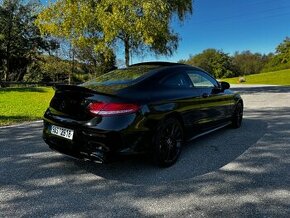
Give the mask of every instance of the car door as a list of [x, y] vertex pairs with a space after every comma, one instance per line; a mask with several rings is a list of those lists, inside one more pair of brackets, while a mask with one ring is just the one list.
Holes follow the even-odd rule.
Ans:
[[192, 89], [199, 94], [199, 112], [200, 114], [199, 125], [203, 132], [210, 129], [222, 124], [227, 121], [229, 114], [230, 107], [233, 102], [233, 98], [220, 89], [219, 83], [212, 77], [208, 74], [200, 70], [196, 69], [185, 70], [193, 85]]
[[185, 129], [191, 132], [197, 133], [200, 129], [198, 125], [200, 117], [199, 112], [199, 93], [192, 89], [193, 85], [188, 76], [184, 71], [177, 68], [173, 69], [175, 70], [170, 69], [170, 71], [165, 72], [163, 77], [159, 79], [156, 85], [156, 92], [152, 92], [151, 97], [152, 102], [150, 107], [155, 117], [165, 116], [169, 113], [177, 113], [181, 115], [183, 123], [186, 127]]

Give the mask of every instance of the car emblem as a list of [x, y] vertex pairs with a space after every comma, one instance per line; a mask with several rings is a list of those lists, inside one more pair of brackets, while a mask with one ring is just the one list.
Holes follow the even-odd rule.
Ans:
[[66, 105], [66, 102], [64, 101], [62, 101], [60, 105], [60, 109], [62, 110], [65, 109]]
[[87, 104], [87, 100], [83, 100], [82, 102], [81, 100], [81, 106], [85, 106]]

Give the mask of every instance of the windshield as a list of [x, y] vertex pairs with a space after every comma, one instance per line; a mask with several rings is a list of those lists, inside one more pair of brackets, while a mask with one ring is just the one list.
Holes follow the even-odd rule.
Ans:
[[94, 79], [82, 84], [81, 86], [86, 86], [105, 85], [124, 85], [133, 84], [139, 81], [152, 70], [157, 68], [159, 66], [149, 65], [144, 65], [140, 66], [134, 66], [127, 68], [114, 70], [110, 72], [100, 76]]

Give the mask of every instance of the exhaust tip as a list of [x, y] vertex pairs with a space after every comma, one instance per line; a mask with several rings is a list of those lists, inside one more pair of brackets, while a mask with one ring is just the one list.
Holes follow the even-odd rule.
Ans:
[[90, 154], [91, 159], [92, 158], [91, 160], [94, 162], [99, 163], [103, 163], [105, 162], [105, 158], [104, 154], [103, 154], [99, 152], [94, 152]]

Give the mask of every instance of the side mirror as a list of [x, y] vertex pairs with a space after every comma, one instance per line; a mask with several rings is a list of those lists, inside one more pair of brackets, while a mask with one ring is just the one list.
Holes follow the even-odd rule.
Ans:
[[223, 91], [230, 88], [230, 84], [227, 82], [220, 82], [220, 84], [222, 91]]

